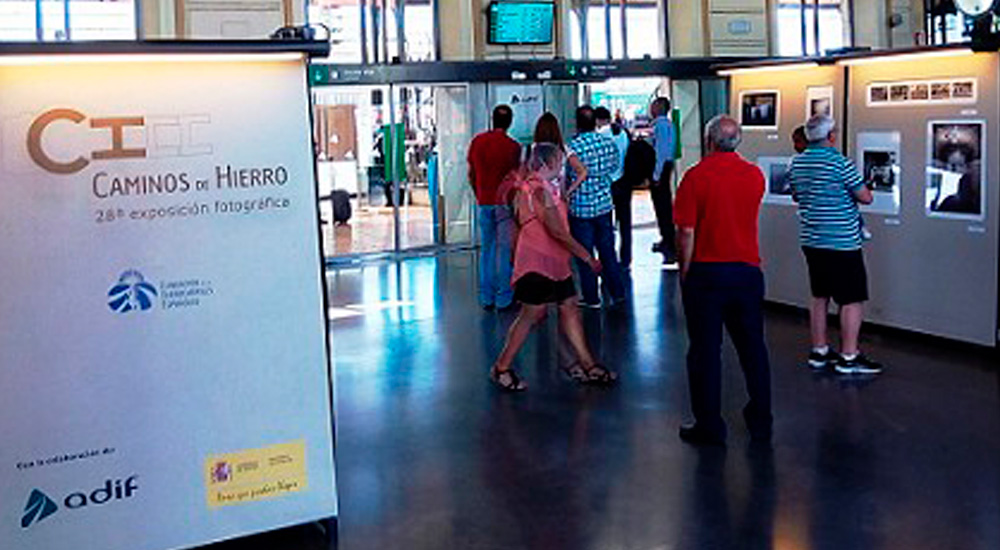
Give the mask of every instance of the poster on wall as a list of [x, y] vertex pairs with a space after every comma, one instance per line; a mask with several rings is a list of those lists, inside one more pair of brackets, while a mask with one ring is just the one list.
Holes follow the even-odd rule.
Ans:
[[866, 100], [869, 107], [891, 107], [922, 106], [942, 104], [975, 104], [978, 100], [977, 79], [973, 77], [962, 77], [964, 78], [870, 83], [867, 88], [867, 96]]
[[985, 120], [933, 120], [928, 123], [928, 137], [925, 200], [926, 212], [932, 217], [978, 220], [985, 219], [986, 190], [983, 157], [986, 145]]
[[807, 88], [806, 101], [806, 116], [805, 120], [817, 115], [822, 115], [834, 117], [834, 90], [832, 86], [824, 86], [822, 87], [811, 87]]
[[534, 128], [538, 119], [544, 112], [544, 106], [543, 87], [538, 84], [499, 84], [492, 87], [494, 96], [491, 109], [497, 105], [505, 104], [511, 107], [513, 114], [513, 120], [512, 125], [508, 132], [512, 138], [523, 144], [528, 144], [532, 142]]
[[759, 91], [740, 91], [741, 123], [743, 130], [777, 131], [779, 124], [780, 92], [773, 90], [763, 90]]
[[758, 166], [764, 174], [766, 183], [764, 202], [775, 204], [793, 205], [792, 191], [788, 175], [792, 157], [758, 157], [757, 162]]
[[334, 473], [331, 371], [304, 59], [288, 54], [226, 56], [147, 55], [62, 59], [53, 55], [40, 64], [0, 64], [0, 265], [5, 292], [0, 297], [0, 469], [0, 546], [5, 550], [158, 550], [194, 547], [219, 540], [332, 517], [338, 513]]
[[873, 191], [873, 204], [861, 206], [862, 211], [894, 215], [899, 215], [901, 191], [901, 168], [900, 155], [901, 133], [894, 131], [885, 132], [863, 131], [857, 134], [857, 166], [867, 186]]

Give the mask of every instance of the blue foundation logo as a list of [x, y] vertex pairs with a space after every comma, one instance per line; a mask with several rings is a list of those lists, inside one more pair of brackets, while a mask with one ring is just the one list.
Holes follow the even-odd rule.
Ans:
[[34, 523], [39, 522], [52, 515], [58, 511], [58, 506], [44, 493], [35, 488], [30, 495], [24, 511], [21, 523], [22, 528], [26, 529]]
[[138, 271], [133, 269], [124, 272], [108, 293], [109, 300], [108, 305], [114, 312], [125, 313], [135, 310], [145, 311], [153, 306], [153, 299], [159, 294], [152, 284], [146, 282], [142, 274]]

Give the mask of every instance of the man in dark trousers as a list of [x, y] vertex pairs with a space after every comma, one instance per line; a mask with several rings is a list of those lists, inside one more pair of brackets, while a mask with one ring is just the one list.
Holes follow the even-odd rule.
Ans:
[[655, 164], [655, 150], [649, 143], [642, 139], [635, 139], [630, 142], [624, 158], [624, 165], [621, 178], [613, 184], [612, 190], [616, 216], [620, 237], [620, 246], [619, 255], [622, 271], [630, 271], [632, 259], [632, 197], [634, 189], [643, 185], [651, 183]]
[[676, 263], [675, 237], [672, 210], [672, 178], [674, 169], [676, 137], [671, 112], [671, 104], [669, 99], [662, 97], [654, 99], [650, 107], [650, 114], [653, 118], [653, 144], [656, 154], [656, 163], [650, 189], [650, 196], [653, 203], [661, 238], [653, 247], [653, 251], [662, 253], [664, 264]]
[[750, 400], [742, 412], [753, 441], [766, 442], [771, 438], [772, 424], [769, 358], [765, 342], [762, 311], [764, 280], [760, 266], [758, 239], [758, 214], [765, 187], [765, 180], [760, 170], [735, 152], [741, 138], [740, 126], [733, 118], [723, 115], [711, 119], [706, 128], [707, 156], [686, 173], [679, 187], [674, 207], [683, 301], [690, 341], [687, 359], [690, 397], [695, 424], [680, 428], [680, 438], [692, 444], [723, 445], [726, 438], [726, 426], [721, 415], [721, 361], [722, 327], [726, 328], [738, 353]]
[[497, 105], [492, 112], [492, 129], [479, 134], [472, 140], [467, 157], [469, 166], [468, 177], [477, 199], [480, 231], [480, 279], [479, 296], [481, 306], [485, 309], [506, 309], [512, 305], [513, 293], [511, 286], [511, 249], [513, 222], [509, 209], [498, 196], [498, 188], [505, 177], [519, 166], [521, 149], [519, 144], [506, 133], [513, 121], [512, 109], [506, 105]]

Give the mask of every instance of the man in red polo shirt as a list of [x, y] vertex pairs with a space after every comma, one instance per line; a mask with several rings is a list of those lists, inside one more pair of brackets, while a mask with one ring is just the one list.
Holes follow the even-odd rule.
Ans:
[[690, 397], [695, 424], [680, 428], [680, 438], [692, 444], [723, 445], [726, 437], [726, 426], [721, 415], [721, 361], [722, 327], [726, 327], [738, 353], [750, 400], [742, 412], [753, 441], [770, 442], [772, 430], [770, 367], [764, 335], [762, 308], [764, 285], [758, 246], [758, 213], [766, 184], [762, 172], [735, 152], [741, 138], [740, 126], [733, 118], [723, 115], [710, 120], [706, 128], [707, 156], [686, 173], [677, 191], [674, 208], [683, 301], [690, 343], [687, 359]]
[[520, 145], [506, 134], [513, 121], [512, 109], [506, 105], [498, 105], [492, 112], [492, 130], [478, 134], [471, 142], [467, 157], [469, 168], [468, 175], [470, 183], [476, 194], [479, 211], [480, 241], [480, 304], [485, 309], [499, 308], [504, 309], [511, 306], [513, 297], [511, 285], [511, 245], [513, 229], [513, 221], [508, 207], [499, 199], [497, 191], [504, 178], [520, 164]]

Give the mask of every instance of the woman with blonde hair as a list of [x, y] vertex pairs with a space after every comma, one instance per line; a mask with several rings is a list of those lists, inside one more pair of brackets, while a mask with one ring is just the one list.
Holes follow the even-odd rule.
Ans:
[[510, 328], [504, 348], [491, 371], [490, 379], [504, 391], [523, 391], [526, 386], [512, 368], [513, 361], [534, 327], [546, 317], [549, 305], [557, 305], [560, 329], [578, 360], [562, 370], [579, 383], [605, 385], [613, 384], [618, 376], [596, 362], [587, 344], [578, 306], [570, 262], [574, 255], [598, 273], [602, 265], [570, 235], [567, 203], [559, 199], [553, 182], [563, 169], [565, 155], [560, 147], [551, 143], [533, 144], [523, 175], [513, 187], [514, 218], [518, 227], [514, 244], [514, 265], [513, 274], [514, 298], [522, 304], [520, 313]]

